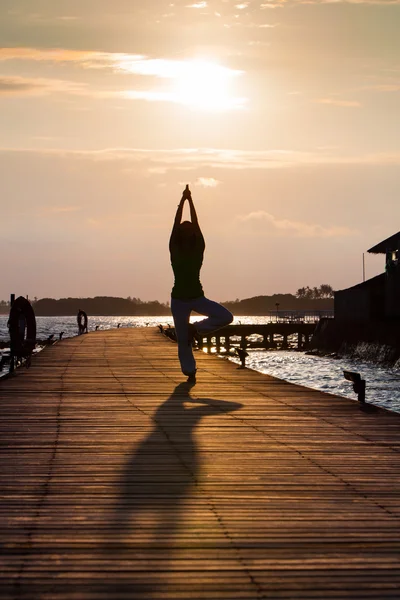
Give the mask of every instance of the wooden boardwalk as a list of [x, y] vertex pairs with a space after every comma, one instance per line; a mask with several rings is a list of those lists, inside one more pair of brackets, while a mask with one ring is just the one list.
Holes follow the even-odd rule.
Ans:
[[152, 329], [124, 329], [83, 335], [48, 348], [33, 360], [31, 369], [0, 383], [1, 482], [1, 598], [42, 600], [197, 599], [249, 600], [253, 599], [400, 598], [400, 416], [381, 410], [362, 412], [356, 402], [297, 387], [197, 351], [199, 371], [198, 384], [190, 390], [182, 381], [174, 344]]

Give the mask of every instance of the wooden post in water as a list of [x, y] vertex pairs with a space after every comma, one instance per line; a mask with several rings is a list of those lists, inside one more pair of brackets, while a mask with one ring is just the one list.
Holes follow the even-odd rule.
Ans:
[[[12, 348], [10, 346], [10, 362], [9, 373], [13, 373], [14, 372], [15, 364], [15, 358], [12, 352]], [[10, 297], [10, 310], [13, 305], [15, 300], [15, 294], [11, 294]]]
[[300, 331], [298, 334], [298, 349], [299, 351], [302, 347], [303, 339], [303, 335]]
[[220, 335], [216, 335], [216, 352], [219, 354], [221, 350], [221, 337]]

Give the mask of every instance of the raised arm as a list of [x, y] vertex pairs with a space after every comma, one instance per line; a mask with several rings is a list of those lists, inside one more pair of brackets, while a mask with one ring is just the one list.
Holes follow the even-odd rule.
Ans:
[[199, 225], [197, 215], [191, 195], [191, 193], [189, 189], [187, 189], [187, 198], [189, 203], [190, 209], [190, 211], [191, 221], [195, 228], [196, 232], [196, 234], [200, 242], [204, 249], [205, 245], [204, 238]]
[[189, 190], [187, 197], [189, 204], [190, 208], [190, 212], [191, 222], [197, 227], [199, 227], [197, 215], [194, 205], [191, 195], [190, 191]]
[[189, 203], [190, 209], [190, 213], [191, 221], [194, 227], [196, 236], [201, 245], [204, 249], [205, 245], [203, 236], [199, 226], [197, 215], [188, 185], [187, 185], [184, 191], [179, 205], [176, 214], [172, 231], [170, 238], [169, 244], [170, 252], [175, 244], [178, 230], [180, 224], [182, 220], [184, 206], [186, 199]]
[[182, 219], [184, 204], [186, 200], [185, 194], [183, 194], [183, 195], [178, 206], [171, 235], [169, 244], [170, 250], [175, 240], [176, 235], [177, 231]]
[[186, 199], [183, 195], [178, 206], [178, 208], [175, 217], [173, 229], [176, 229], [180, 224], [182, 219], [184, 204]]

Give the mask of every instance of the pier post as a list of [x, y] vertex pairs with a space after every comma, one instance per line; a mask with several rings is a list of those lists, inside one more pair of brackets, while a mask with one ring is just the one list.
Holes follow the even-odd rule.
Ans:
[[[15, 360], [14, 353], [13, 355], [11, 348], [10, 350], [10, 362], [9, 373], [13, 373], [14, 372], [15, 364]], [[10, 294], [10, 310], [13, 305], [15, 300], [15, 294], [11, 293], [13, 294]]]
[[298, 350], [301, 350], [303, 342], [303, 335], [300, 331], [298, 334]]
[[222, 336], [218, 335], [216, 337], [216, 352], [219, 354], [221, 351], [221, 337]]

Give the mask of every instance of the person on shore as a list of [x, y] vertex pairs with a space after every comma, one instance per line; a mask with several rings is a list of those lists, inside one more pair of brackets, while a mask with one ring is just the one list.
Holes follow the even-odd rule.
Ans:
[[[177, 210], [169, 245], [172, 267], [175, 279], [171, 295], [171, 309], [173, 317], [178, 345], [178, 354], [183, 374], [188, 377], [188, 382], [196, 383], [196, 364], [193, 354], [192, 344], [195, 339], [199, 340], [202, 335], [215, 331], [232, 322], [233, 316], [226, 308], [219, 304], [206, 298], [200, 280], [200, 271], [202, 266], [205, 247], [205, 242], [198, 221], [189, 186], [186, 186]], [[185, 200], [189, 203], [191, 221], [181, 222]], [[189, 323], [192, 310], [207, 317], [194, 325]]]

